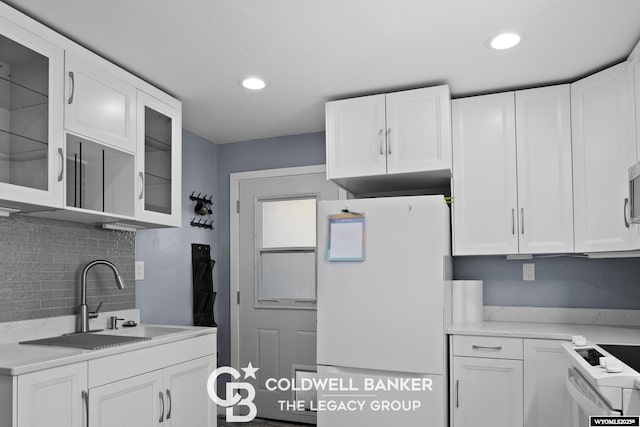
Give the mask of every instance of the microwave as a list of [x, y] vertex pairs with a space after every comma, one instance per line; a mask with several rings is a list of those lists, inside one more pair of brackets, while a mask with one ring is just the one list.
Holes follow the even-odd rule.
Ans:
[[629, 213], [631, 223], [640, 224], [640, 161], [629, 168]]

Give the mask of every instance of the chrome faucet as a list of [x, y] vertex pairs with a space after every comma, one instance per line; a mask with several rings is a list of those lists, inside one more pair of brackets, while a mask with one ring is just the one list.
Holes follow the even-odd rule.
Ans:
[[102, 304], [102, 301], [95, 312], [89, 313], [87, 307], [87, 274], [89, 269], [96, 265], [106, 265], [114, 272], [116, 284], [119, 289], [124, 289], [125, 287], [124, 283], [116, 266], [108, 260], [94, 260], [87, 264], [82, 271], [81, 288], [81, 303], [79, 311], [80, 333], [84, 333], [89, 331], [89, 319], [98, 317], [98, 312]]

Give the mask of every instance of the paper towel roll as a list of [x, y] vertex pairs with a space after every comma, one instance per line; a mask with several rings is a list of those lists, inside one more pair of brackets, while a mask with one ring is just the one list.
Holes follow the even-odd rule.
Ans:
[[483, 321], [483, 281], [479, 280], [454, 280], [451, 282], [452, 316], [452, 323], [473, 322], [479, 322]]
[[465, 321], [464, 316], [464, 281], [455, 280], [451, 282], [452, 302], [452, 323], [461, 323]]
[[464, 316], [465, 322], [479, 322], [483, 321], [483, 280], [466, 280], [464, 283]]

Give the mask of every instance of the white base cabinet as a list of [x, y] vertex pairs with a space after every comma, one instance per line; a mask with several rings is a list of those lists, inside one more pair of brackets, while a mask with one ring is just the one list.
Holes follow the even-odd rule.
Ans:
[[77, 363], [16, 376], [0, 376], [0, 427], [86, 427], [87, 399], [87, 366], [85, 362]]
[[76, 363], [14, 376], [0, 375], [0, 427], [152, 427], [216, 427], [217, 406], [210, 399], [207, 390], [208, 377], [216, 369], [216, 334], [208, 334], [163, 344], [119, 353]]
[[510, 337], [472, 336], [455, 335], [450, 338], [452, 367], [450, 379], [450, 411], [453, 427], [480, 426], [531, 427], [570, 426], [572, 419], [571, 401], [565, 386], [566, 368], [561, 340], [529, 339]]
[[503, 427], [523, 427], [523, 382], [522, 339], [518, 338], [485, 337], [479, 336], [453, 336], [451, 340], [452, 349], [451, 394], [450, 398], [452, 427], [492, 426]]
[[163, 379], [161, 371], [154, 371], [91, 389], [89, 400], [89, 425], [93, 427], [147, 427], [162, 425], [164, 417], [163, 391], [162, 387]]

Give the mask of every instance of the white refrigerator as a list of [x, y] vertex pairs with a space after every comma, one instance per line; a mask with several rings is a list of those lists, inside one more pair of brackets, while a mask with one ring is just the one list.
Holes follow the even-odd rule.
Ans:
[[[444, 286], [451, 276], [450, 238], [450, 214], [443, 196], [410, 196], [318, 202], [317, 360], [318, 380], [326, 382], [318, 389], [317, 422], [319, 427], [384, 426], [447, 426], [447, 366], [445, 324], [450, 317], [450, 300]], [[329, 245], [337, 246], [336, 239], [346, 238], [329, 218], [346, 211], [364, 216], [364, 260], [328, 260]]]

